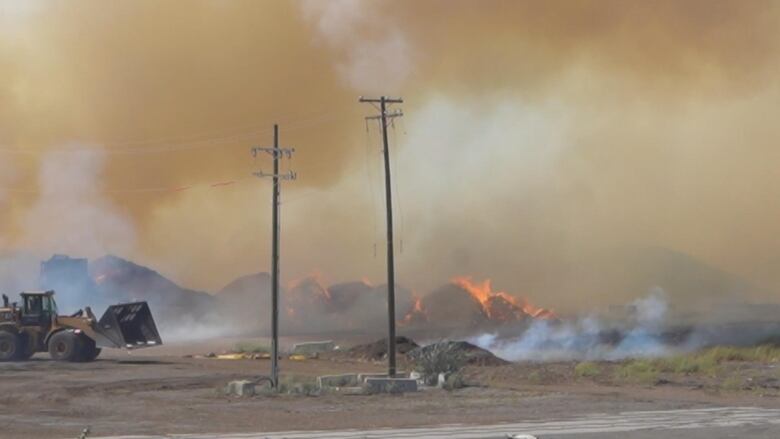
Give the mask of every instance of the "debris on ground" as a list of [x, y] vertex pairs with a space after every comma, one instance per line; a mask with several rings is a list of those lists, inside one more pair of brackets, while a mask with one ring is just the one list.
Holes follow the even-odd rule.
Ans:
[[465, 341], [443, 341], [408, 351], [407, 356], [412, 362], [422, 358], [430, 353], [431, 351], [445, 347], [448, 351], [462, 356], [468, 365], [483, 366], [499, 366], [509, 364], [509, 362], [496, 356], [491, 352]]
[[293, 345], [292, 355], [298, 355], [315, 356], [322, 353], [338, 350], [338, 346], [331, 339], [326, 341], [304, 342]]
[[203, 359], [233, 360], [265, 360], [270, 359], [270, 353], [257, 353], [241, 352], [237, 353], [233, 352], [227, 352], [220, 354], [216, 354], [212, 352], [205, 355], [184, 355], [184, 358]]
[[[381, 361], [387, 358], [387, 351], [388, 338], [383, 339], [370, 343], [356, 346], [348, 350], [349, 357], [365, 361]], [[410, 338], [403, 336], [398, 336], [396, 339], [396, 350], [397, 354], [405, 355], [420, 346]]]

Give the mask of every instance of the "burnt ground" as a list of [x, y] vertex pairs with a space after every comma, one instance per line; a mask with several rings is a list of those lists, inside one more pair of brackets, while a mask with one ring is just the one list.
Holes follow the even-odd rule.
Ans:
[[[0, 436], [4, 438], [74, 438], [86, 426], [90, 426], [94, 435], [277, 431], [290, 430], [393, 427], [464, 423], [490, 423], [571, 417], [579, 414], [633, 410], [657, 410], [734, 405], [779, 408], [780, 399], [773, 383], [777, 373], [772, 366], [746, 363], [730, 366], [740, 378], [689, 374], [666, 375], [616, 378], [620, 363], [600, 363], [592, 370], [577, 369], [577, 363], [518, 364], [490, 367], [469, 367], [465, 374], [470, 387], [453, 391], [435, 390], [396, 396], [371, 395], [264, 396], [242, 399], [227, 397], [217, 391], [229, 380], [247, 378], [268, 371], [269, 360], [223, 360], [182, 357], [230, 347], [232, 341], [213, 341], [206, 344], [165, 346], [128, 355], [124, 352], [107, 352], [98, 362], [83, 364], [57, 363], [40, 354], [30, 362], [0, 364]], [[342, 358], [281, 361], [282, 373], [303, 377], [346, 372], [377, 372], [383, 369], [381, 364], [356, 361], [346, 355]], [[746, 384], [723, 386], [724, 381]]]

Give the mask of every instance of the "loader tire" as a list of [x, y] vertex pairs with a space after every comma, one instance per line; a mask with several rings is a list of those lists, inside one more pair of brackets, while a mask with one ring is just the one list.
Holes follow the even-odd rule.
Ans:
[[21, 359], [22, 352], [24, 351], [23, 341], [19, 335], [8, 331], [0, 331], [0, 361], [6, 362], [7, 361], [13, 361]]
[[59, 361], [79, 361], [81, 350], [82, 350], [79, 336], [73, 332], [68, 330], [66, 330], [53, 334], [49, 341], [48, 346], [49, 353], [52, 359]]
[[85, 362], [90, 362], [95, 360], [101, 352], [101, 348], [97, 348], [95, 341], [88, 337], [80, 333], [79, 338], [80, 349], [78, 361]]

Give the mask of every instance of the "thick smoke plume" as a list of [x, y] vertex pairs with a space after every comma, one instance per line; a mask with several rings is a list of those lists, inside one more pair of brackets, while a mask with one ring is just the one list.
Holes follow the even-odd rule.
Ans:
[[[376, 126], [369, 126], [368, 146], [362, 117], [375, 111], [354, 102], [359, 93], [403, 94], [405, 116], [396, 122], [391, 150], [397, 184], [398, 281], [419, 292], [431, 291], [454, 276], [472, 274], [562, 313], [579, 312], [583, 302], [596, 305], [626, 303], [656, 284], [666, 290], [670, 308], [696, 308], [701, 302], [774, 301], [780, 284], [777, 266], [780, 206], [776, 202], [777, 125], [780, 7], [773, 1], [493, 1], [185, 2], [19, 2], [0, 0], [0, 207], [0, 241], [5, 251], [70, 251], [84, 256], [100, 246], [159, 269], [183, 285], [214, 291], [241, 275], [269, 269], [269, 182], [247, 177], [255, 167], [247, 148], [269, 144], [271, 124], [280, 122], [282, 145], [297, 147], [293, 165], [300, 179], [283, 188], [283, 273], [287, 282], [319, 268], [336, 282], [367, 277], [376, 282], [384, 278], [381, 239], [381, 173], [365, 171], [379, 165]], [[60, 212], [76, 211], [63, 200], [87, 201], [84, 217], [108, 221], [92, 235], [68, 242], [69, 230], [84, 231], [80, 220], [59, 225], [40, 200]], [[47, 186], [45, 176], [71, 160], [83, 164], [94, 185]], [[101, 159], [83, 159], [81, 149], [102, 149]], [[212, 188], [209, 184], [228, 180], [238, 183]]]

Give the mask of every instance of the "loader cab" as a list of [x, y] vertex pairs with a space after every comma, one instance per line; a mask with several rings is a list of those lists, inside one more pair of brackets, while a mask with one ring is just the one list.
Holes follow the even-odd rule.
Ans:
[[22, 302], [21, 313], [21, 323], [25, 326], [47, 326], [51, 323], [52, 317], [57, 315], [57, 308], [53, 291], [47, 291], [45, 292], [27, 292], [21, 293]]

